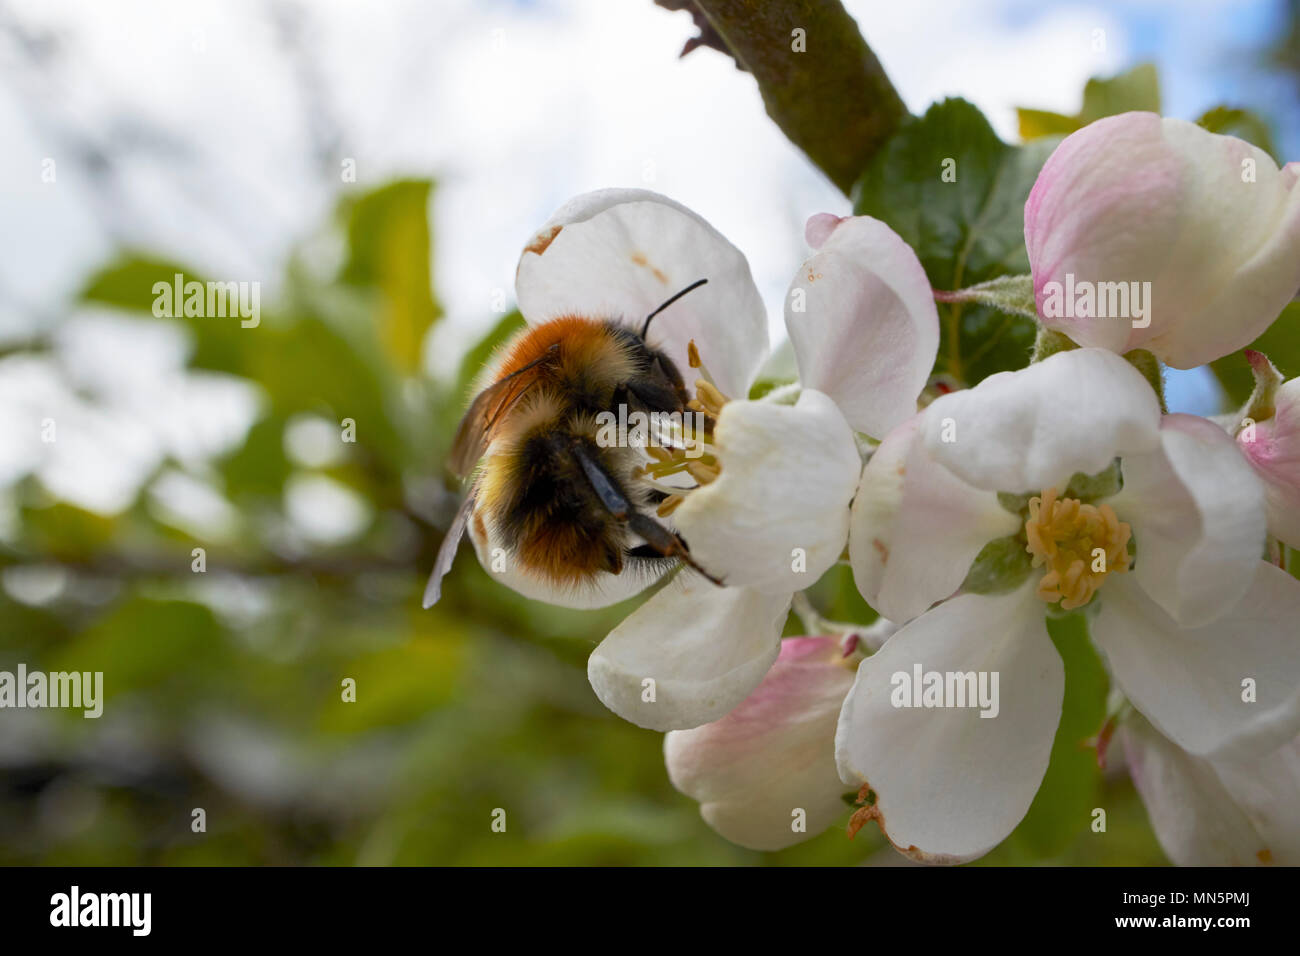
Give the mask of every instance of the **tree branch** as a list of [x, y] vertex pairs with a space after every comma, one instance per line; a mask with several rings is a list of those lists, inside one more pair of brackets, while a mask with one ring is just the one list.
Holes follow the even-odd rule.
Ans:
[[[878, 61], [839, 0], [802, 0], [780, 3], [757, 0], [693, 0], [742, 66], [756, 78], [768, 113], [786, 135], [846, 194], [874, 154], [901, 124], [908, 111]], [[795, 30], [803, 30], [804, 51], [800, 53]]]

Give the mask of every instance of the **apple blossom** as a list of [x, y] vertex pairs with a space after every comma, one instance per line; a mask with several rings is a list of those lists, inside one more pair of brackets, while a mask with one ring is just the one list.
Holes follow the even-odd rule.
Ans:
[[[644, 190], [608, 189], [579, 195], [564, 205], [540, 228], [521, 253], [516, 272], [516, 293], [521, 314], [533, 326], [571, 315], [618, 319], [639, 331], [644, 318], [672, 294], [704, 276], [710, 281], [656, 317], [650, 338], [683, 372], [687, 371], [692, 341], [708, 358], [713, 382], [729, 394], [746, 393], [767, 352], [767, 316], [744, 255], [701, 217], [665, 196]], [[510, 551], [499, 530], [486, 520], [472, 520], [467, 528], [481, 564], [496, 580], [530, 598], [568, 607], [601, 607], [629, 598], [655, 582], [664, 571], [629, 562], [620, 574], [599, 572], [591, 586], [562, 589], [527, 574], [510, 561], [495, 562], [491, 555]], [[487, 368], [483, 380], [492, 381], [495, 368]]]
[[[1294, 621], [1300, 613], [1300, 582], [1260, 559], [1265, 535], [1263, 491], [1223, 430], [1193, 415], [1161, 416], [1154, 392], [1134, 367], [1110, 351], [1087, 348], [1058, 353], [1023, 370], [993, 375], [972, 389], [945, 395], [888, 435], [865, 469], [853, 510], [850, 551], [856, 579], [868, 602], [890, 618], [913, 619], [861, 665], [837, 727], [837, 760], [844, 783], [870, 788], [877, 798], [868, 812], [897, 847], [916, 859], [952, 863], [980, 856], [1001, 841], [1024, 816], [1046, 769], [1061, 708], [1065, 674], [1044, 622], [1049, 604], [1068, 609], [1093, 604], [1091, 629], [1117, 684], [1137, 709], [1180, 746], [1200, 756], [1246, 755], [1277, 747], [1300, 731], [1300, 652], [1294, 640]], [[968, 707], [912, 709], [891, 695], [891, 677], [919, 666], [942, 674], [999, 673], [1002, 698], [996, 720]], [[978, 593], [962, 585], [980, 553], [1021, 557]], [[1257, 699], [1243, 700], [1244, 678], [1257, 682]]]
[[[1279, 168], [1265, 152], [1235, 137], [1214, 134], [1192, 123], [1145, 112], [1131, 112], [1098, 120], [1067, 137], [1045, 163], [1025, 205], [1025, 235], [1040, 320], [1078, 343], [1123, 352], [1142, 347], [1177, 369], [1196, 367], [1249, 344], [1274, 321], [1300, 287], [1300, 163]], [[1140, 317], [1135, 308], [1106, 309], [1146, 290], [1150, 293]]]
[[[780, 628], [794, 593], [813, 583], [841, 557], [849, 532], [850, 506], [862, 469], [855, 432], [882, 434], [913, 413], [938, 348], [938, 317], [924, 271], [911, 249], [889, 228], [873, 218], [817, 216], [806, 233], [816, 252], [798, 271], [787, 297], [786, 318], [802, 389], [795, 405], [727, 398], [720, 384], [704, 390], [716, 422], [709, 450], [718, 469], [672, 504], [671, 519], [690, 545], [694, 558], [730, 586], [710, 591], [689, 574], [679, 576], [620, 625], [591, 655], [587, 674], [598, 696], [610, 709], [638, 725], [659, 730], [686, 729], [717, 719], [744, 700], [777, 656]], [[690, 355], [691, 366], [711, 370], [708, 358]]]

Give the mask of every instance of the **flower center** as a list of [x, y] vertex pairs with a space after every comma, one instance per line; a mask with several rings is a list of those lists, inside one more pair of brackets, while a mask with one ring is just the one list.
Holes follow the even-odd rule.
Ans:
[[1046, 566], [1047, 570], [1038, 584], [1036, 595], [1049, 604], [1060, 600], [1062, 610], [1070, 610], [1087, 604], [1109, 574], [1126, 572], [1131, 564], [1127, 548], [1132, 530], [1127, 523], [1119, 521], [1113, 509], [1107, 504], [1096, 506], [1071, 498], [1057, 498], [1057, 489], [1051, 488], [1028, 500], [1029, 516], [1025, 524], [1028, 552], [1032, 555], [1034, 567]]
[[[721, 464], [716, 455], [707, 449], [711, 448], [712, 428], [722, 408], [729, 400], [714, 384], [700, 357], [695, 341], [691, 340], [688, 346], [688, 359], [691, 368], [701, 373], [695, 384], [695, 398], [688, 403], [688, 410], [705, 415], [705, 429], [698, 429], [688, 415], [684, 417], [682, 432], [670, 446], [649, 446], [645, 450], [650, 459], [640, 470], [640, 474], [653, 485], [670, 495], [659, 504], [656, 513], [661, 517], [669, 516], [681, 503], [688, 492], [715, 480], [721, 472]], [[680, 483], [683, 474], [694, 481], [694, 485], [684, 486]]]

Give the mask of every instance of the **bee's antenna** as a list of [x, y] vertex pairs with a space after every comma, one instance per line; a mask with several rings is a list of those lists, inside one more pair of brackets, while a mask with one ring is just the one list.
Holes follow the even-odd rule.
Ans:
[[702, 278], [689, 285], [672, 296], [648, 315], [644, 321], [643, 327], [641, 333], [643, 339], [647, 333], [650, 323], [653, 318], [669, 306], [693, 290], [707, 283], [707, 278]]

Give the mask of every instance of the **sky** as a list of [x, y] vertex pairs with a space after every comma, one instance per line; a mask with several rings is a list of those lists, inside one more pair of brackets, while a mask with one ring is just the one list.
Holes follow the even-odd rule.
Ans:
[[[792, 274], [807, 253], [802, 223], [815, 212], [847, 213], [848, 203], [767, 120], [752, 79], [712, 50], [676, 56], [693, 29], [689, 17], [640, 0], [457, 0], [366, 2], [0, 0], [0, 194], [5, 224], [0, 270], [0, 341], [57, 328], [54, 360], [0, 359], [0, 482], [34, 468], [54, 493], [103, 512], [122, 508], [166, 454], [198, 471], [205, 456], [237, 443], [257, 414], [258, 396], [236, 381], [185, 371], [186, 342], [175, 328], [74, 306], [73, 297], [82, 279], [123, 247], [162, 251], [217, 279], [260, 281], [269, 300], [289, 249], [323, 222], [342, 187], [338, 157], [354, 160], [361, 188], [398, 176], [434, 176], [435, 283], [447, 315], [425, 346], [429, 374], [445, 372], [513, 299], [512, 276], [522, 242], [567, 198], [589, 189], [619, 185], [660, 190], [699, 211], [746, 253], [768, 306], [774, 342], [781, 334], [781, 302]], [[1003, 137], [1014, 141], [1016, 105], [1074, 112], [1088, 76], [1114, 73], [1148, 57], [1160, 66], [1167, 114], [1192, 118], [1226, 98], [1280, 110], [1287, 101], [1281, 86], [1252, 67], [1255, 50], [1277, 27], [1275, 0], [1085, 2], [913, 0], [905, 2], [846, 3], [912, 112], [945, 95], [963, 95], [982, 108]], [[1174, 380], [1174, 406], [1203, 411], [1216, 398], [1212, 384], [1194, 375]], [[55, 445], [40, 442], [29, 423], [52, 415], [68, 428]], [[184, 468], [168, 477], [172, 491], [195, 506]], [[1283, 139], [1289, 157], [1300, 153], [1293, 111]], [[104, 401], [97, 411], [56, 375], [55, 362], [68, 382]], [[58, 173], [51, 184], [40, 177], [49, 159]]]

